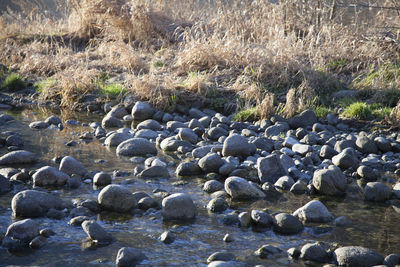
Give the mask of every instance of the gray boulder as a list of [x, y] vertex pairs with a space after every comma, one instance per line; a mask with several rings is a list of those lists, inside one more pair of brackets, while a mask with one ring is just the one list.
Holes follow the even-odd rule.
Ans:
[[106, 115], [102, 120], [101, 124], [103, 128], [118, 128], [123, 127], [123, 122], [117, 118], [109, 115]]
[[312, 110], [305, 110], [300, 114], [288, 120], [288, 122], [291, 128], [293, 129], [302, 128], [306, 128], [307, 126], [311, 126], [318, 121], [318, 120], [315, 114]]
[[207, 205], [207, 209], [212, 212], [221, 212], [225, 211], [228, 207], [228, 204], [225, 199], [221, 198], [212, 198]]
[[26, 190], [16, 194], [13, 198], [11, 204], [12, 209], [15, 216], [28, 217], [39, 217], [43, 216], [51, 209], [56, 209], [60, 210], [64, 208], [64, 204], [58, 196], [44, 192], [33, 190]]
[[296, 210], [292, 215], [298, 217], [301, 221], [305, 222], [309, 222], [324, 223], [332, 221], [334, 217], [322, 203], [318, 200], [312, 200], [305, 205]]
[[125, 133], [120, 133], [114, 132], [107, 137], [104, 142], [105, 145], [111, 147], [115, 147], [119, 145], [121, 143], [133, 137], [131, 134]]
[[151, 106], [151, 105], [145, 102], [137, 101], [139, 102], [136, 102], [132, 109], [131, 115], [134, 120], [144, 120], [151, 119], [155, 111], [154, 110]]
[[376, 137], [374, 140], [375, 143], [379, 150], [383, 152], [384, 153], [388, 152], [392, 150], [392, 147], [390, 141], [383, 137]]
[[348, 247], [343, 247], [336, 249], [333, 253], [334, 260], [336, 261], [337, 265], [342, 266], [367, 267], [370, 266], [379, 265], [383, 263], [384, 257], [380, 254], [370, 249], [358, 246], [346, 246]]
[[334, 148], [336, 151], [340, 153], [341, 152], [345, 149], [347, 148], [351, 148], [356, 149], [355, 141], [351, 140], [340, 140], [335, 143]]
[[225, 191], [234, 199], [252, 199], [263, 198], [265, 197], [265, 193], [255, 185], [251, 184], [246, 180], [242, 178], [233, 176], [226, 179], [224, 187], [225, 187]]
[[200, 159], [198, 163], [199, 167], [206, 173], [214, 172], [218, 172], [219, 168], [224, 164], [224, 162], [218, 154], [214, 153], [210, 153]]
[[274, 185], [275, 187], [280, 189], [283, 190], [289, 190], [294, 184], [295, 183], [293, 179], [289, 176], [281, 176]]
[[107, 232], [106, 232], [104, 228], [99, 225], [96, 221], [92, 220], [86, 220], [81, 225], [83, 229], [88, 236], [91, 240], [96, 240], [101, 244], [108, 244], [112, 242], [113, 240], [112, 236]]
[[115, 106], [106, 114], [109, 116], [115, 117], [119, 119], [123, 118], [124, 116], [128, 115], [128, 113], [124, 106], [120, 104]]
[[70, 156], [65, 156], [67, 157], [63, 157], [60, 163], [59, 170], [71, 176], [73, 174], [75, 174], [83, 177], [87, 172], [86, 168], [78, 161], [74, 158]]
[[274, 142], [270, 139], [263, 137], [258, 137], [260, 138], [256, 138], [253, 143], [255, 144], [256, 148], [263, 150], [263, 151], [272, 152], [272, 151], [274, 148]]
[[328, 145], [323, 145], [321, 148], [320, 153], [320, 157], [326, 159], [333, 159], [331, 158], [338, 154], [338, 152]]
[[223, 145], [222, 154], [224, 157], [231, 156], [239, 156], [246, 157], [254, 154], [256, 150], [256, 146], [252, 143], [249, 143], [247, 139], [241, 135], [235, 134], [226, 138]]
[[11, 224], [8, 228], [5, 236], [2, 242], [3, 246], [8, 249], [20, 249], [28, 246], [33, 239], [39, 235], [39, 226], [37, 222], [31, 219], [23, 219], [25, 220], [18, 221]]
[[226, 136], [228, 135], [228, 131], [221, 127], [211, 127], [207, 132], [208, 137], [213, 140], [217, 140], [222, 136]]
[[210, 180], [205, 183], [203, 187], [203, 191], [204, 191], [211, 194], [222, 189], [223, 189], [224, 185], [220, 182], [216, 180]]
[[176, 170], [176, 174], [179, 176], [190, 176], [197, 175], [201, 174], [202, 171], [198, 164], [193, 162], [183, 162], [179, 164]]
[[304, 260], [310, 260], [312, 261], [324, 263], [329, 261], [330, 257], [326, 250], [321, 244], [317, 243], [308, 243], [303, 246], [301, 250], [300, 258]]
[[135, 134], [135, 137], [138, 138], [152, 139], [156, 139], [158, 137], [158, 133], [157, 132], [150, 129], [140, 129], [142, 130], [138, 130]]
[[288, 174], [286, 170], [284, 168], [280, 160], [279, 156], [274, 154], [263, 158], [258, 158], [257, 162], [257, 166], [258, 176], [260, 180], [261, 183], [269, 182], [271, 183], [275, 183], [279, 178]]
[[181, 128], [180, 130], [179, 128], [178, 136], [180, 140], [186, 141], [192, 144], [193, 144], [197, 143], [198, 137], [196, 133], [191, 129], [187, 128]]
[[347, 186], [346, 178], [342, 172], [337, 166], [331, 166], [327, 169], [323, 169], [315, 171], [312, 182], [313, 186], [317, 189], [319, 193], [327, 195], [340, 195], [345, 193]]
[[31, 152], [24, 150], [19, 150], [17, 151], [13, 151], [6, 154], [0, 157], [0, 165], [23, 164], [27, 164], [35, 162], [37, 158], [35, 154]]
[[149, 178], [169, 178], [170, 176], [168, 170], [168, 168], [164, 166], [151, 166], [142, 171], [138, 176], [140, 177]]
[[29, 126], [30, 128], [35, 129], [44, 129], [48, 127], [50, 125], [47, 122], [43, 121], [36, 121], [29, 124]]
[[367, 183], [364, 189], [364, 196], [365, 200], [370, 201], [379, 202], [383, 202], [389, 199], [391, 194], [391, 192], [390, 188], [383, 183], [379, 182], [371, 182]]
[[36, 171], [32, 177], [33, 179], [33, 184], [35, 187], [38, 186], [64, 186], [70, 177], [66, 174], [53, 167], [49, 166], [44, 166]]
[[357, 156], [352, 148], [347, 148], [345, 149], [337, 155], [332, 158], [332, 160], [333, 164], [343, 169], [347, 169], [350, 168], [356, 169], [358, 167], [359, 163]]
[[177, 140], [174, 136], [164, 139], [160, 144], [160, 148], [164, 151], [175, 151], [180, 147], [192, 148], [192, 144], [189, 143], [189, 142], [181, 140]]
[[373, 140], [372, 140], [365, 136], [359, 136], [356, 141], [356, 146], [359, 151], [365, 154], [374, 154], [378, 153], [378, 148]]
[[98, 198], [98, 202], [102, 208], [118, 212], [126, 212], [130, 210], [135, 207], [136, 207], [137, 203], [135, 198], [130, 191], [126, 188], [120, 185], [108, 185], [99, 192]]
[[292, 147], [293, 152], [294, 152], [302, 156], [305, 156], [308, 152], [312, 152], [312, 147], [310, 145], [302, 144], [294, 144]]
[[62, 123], [61, 119], [54, 115], [51, 116], [47, 118], [46, 118], [45, 122], [49, 124], [50, 125], [54, 125], [56, 126], [60, 124], [61, 123]]
[[283, 234], [295, 234], [301, 232], [303, 229], [303, 225], [301, 221], [297, 218], [289, 214], [285, 213], [280, 213], [274, 216], [274, 225], [273, 229], [277, 232]]
[[141, 251], [135, 248], [129, 247], [122, 247], [118, 252], [116, 258], [116, 263], [117, 267], [130, 267], [135, 266], [141, 263], [146, 257]]
[[282, 133], [286, 132], [290, 128], [288, 124], [289, 123], [283, 122], [278, 122], [274, 125], [270, 126], [266, 128], [265, 132], [265, 136], [269, 137], [276, 136], [277, 136]]
[[193, 202], [193, 201], [189, 195], [182, 193], [175, 193], [163, 199], [162, 204], [162, 214], [164, 220], [190, 220], [194, 219], [197, 213], [197, 209]]
[[259, 227], [267, 227], [267, 228], [273, 225], [273, 219], [271, 215], [266, 212], [258, 210], [252, 210], [251, 213], [251, 217], [253, 224]]
[[98, 186], [105, 186], [109, 184], [111, 184], [112, 178], [111, 180], [111, 176], [108, 173], [104, 172], [98, 172], [100, 173], [96, 173], [93, 178], [93, 185]]
[[153, 144], [149, 141], [147, 139], [141, 138], [131, 138], [119, 144], [116, 150], [117, 155], [124, 156], [130, 156], [128, 157], [137, 156], [145, 156], [148, 154], [155, 155], [157, 154], [157, 150], [154, 144]]
[[150, 119], [143, 121], [136, 126], [137, 131], [138, 130], [145, 129], [149, 129], [154, 131], [158, 131], [162, 130], [162, 127], [160, 123], [155, 120], [151, 119]]
[[393, 188], [393, 192], [395, 197], [398, 199], [400, 199], [400, 183], [396, 183]]

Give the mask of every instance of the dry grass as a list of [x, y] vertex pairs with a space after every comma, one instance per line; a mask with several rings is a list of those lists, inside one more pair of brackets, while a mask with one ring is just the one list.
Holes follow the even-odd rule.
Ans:
[[[209, 103], [218, 96], [236, 96], [238, 109], [257, 108], [259, 116], [264, 117], [276, 111], [276, 105], [286, 98], [284, 114], [289, 116], [311, 105], [329, 104], [329, 94], [345, 86], [373, 87], [378, 90], [387, 85], [381, 70], [382, 66], [397, 66], [398, 41], [393, 27], [399, 27], [399, 15], [393, 10], [360, 9], [356, 15], [347, 9], [336, 8], [334, 13], [330, 1], [319, 0], [309, 1], [306, 7], [302, 1], [288, 0], [276, 5], [267, 0], [239, 1], [226, 5], [219, 1], [211, 2], [194, 0], [190, 1], [100, 0], [72, 0], [68, 6], [62, 6], [60, 16], [47, 16], [42, 9], [33, 10], [27, 14], [10, 11], [0, 16], [0, 63], [34, 80], [46, 79], [51, 75], [58, 81], [56, 85], [44, 90], [43, 97], [47, 99], [59, 99], [62, 106], [73, 106], [82, 94], [96, 91], [95, 81], [100, 72], [120, 77], [125, 88], [138, 98], [151, 101], [155, 105], [164, 109], [172, 109], [178, 103], [199, 100]], [[390, 81], [393, 86], [400, 85], [400, 78], [396, 71]], [[370, 80], [364, 78], [371, 78], [371, 66], [379, 73]], [[391, 5], [380, 1], [370, 1], [372, 5]]]

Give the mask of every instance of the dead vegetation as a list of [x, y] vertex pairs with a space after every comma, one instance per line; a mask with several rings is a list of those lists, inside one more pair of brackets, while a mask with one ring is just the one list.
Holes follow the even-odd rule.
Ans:
[[[45, 8], [23, 10], [19, 12], [9, 10], [0, 17], [0, 63], [34, 81], [53, 79], [57, 81], [41, 91], [41, 97], [45, 99], [57, 99], [63, 107], [73, 107], [82, 96], [97, 91], [96, 81], [103, 73], [114, 78], [137, 98], [148, 100], [158, 107], [171, 110], [179, 103], [187, 104], [191, 101], [201, 100], [207, 105], [222, 108], [224, 104], [232, 106], [231, 99], [235, 97], [237, 110], [256, 108], [258, 117], [265, 117], [278, 110], [288, 117], [310, 106], [331, 104], [330, 94], [343, 88], [374, 89], [385, 90], [385, 79], [390, 79], [390, 89], [400, 86], [400, 76], [391, 67], [389, 72], [381, 66], [398, 66], [398, 38], [396, 30], [400, 20], [396, 10], [387, 9], [345, 8], [337, 6], [336, 1], [324, 0], [302, 1], [289, 0], [278, 3], [266, 0], [250, 1], [236, 1], [225, 5], [223, 1], [103, 0], [73, 0], [64, 5], [60, 5], [56, 15], [49, 15]], [[393, 1], [369, 1], [372, 5], [393, 6]], [[222, 104], [215, 99], [229, 99]]]

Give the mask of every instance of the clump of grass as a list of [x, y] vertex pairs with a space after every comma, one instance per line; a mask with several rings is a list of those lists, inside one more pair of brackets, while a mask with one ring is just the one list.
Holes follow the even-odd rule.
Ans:
[[348, 118], [359, 119], [363, 120], [374, 119], [381, 119], [388, 118], [390, 115], [392, 110], [390, 107], [386, 107], [379, 103], [369, 104], [362, 102], [354, 102], [345, 108], [341, 115]]
[[332, 112], [329, 108], [322, 106], [317, 106], [313, 108], [313, 110], [314, 112], [318, 119], [319, 118], [326, 118], [327, 115]]
[[43, 80], [35, 82], [34, 85], [33, 85], [36, 91], [36, 92], [41, 93], [45, 90], [51, 88], [55, 87], [56, 85], [56, 79], [54, 77], [50, 77], [50, 78]]
[[246, 109], [236, 112], [232, 118], [235, 121], [246, 121], [255, 120], [259, 115], [258, 109], [255, 107], [250, 108]]
[[16, 73], [12, 73], [8, 75], [7, 75], [4, 81], [1, 83], [0, 88], [2, 90], [16, 91], [17, 90], [24, 89], [26, 85], [23, 78], [18, 74]]
[[99, 91], [100, 94], [105, 95], [111, 98], [115, 98], [122, 95], [126, 92], [125, 88], [119, 84], [106, 84], [102, 86], [101, 87]]
[[197, 71], [198, 72], [191, 72], [191, 71], [187, 73], [187, 77], [183, 83], [182, 84], [187, 90], [207, 97], [208, 96], [212, 93], [211, 83], [209, 79], [209, 75], [205, 72], [201, 72]]

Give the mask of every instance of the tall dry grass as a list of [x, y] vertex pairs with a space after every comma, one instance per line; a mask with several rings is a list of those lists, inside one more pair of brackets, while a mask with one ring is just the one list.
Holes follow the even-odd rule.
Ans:
[[[336, 1], [321, 0], [305, 1], [288, 0], [277, 4], [267, 0], [246, 1], [233, 1], [227, 4], [223, 1], [133, 0], [72, 0], [61, 9], [65, 11], [60, 16], [48, 16], [41, 10], [28, 10], [23, 13], [8, 11], [1, 16], [0, 45], [0, 63], [35, 80], [45, 79], [52, 76], [63, 81], [56, 87], [47, 89], [44, 98], [58, 98], [63, 105], [70, 106], [76, 92], [82, 94], [97, 90], [93, 83], [102, 72], [120, 77], [121, 82], [138, 98], [145, 99], [162, 108], [171, 108], [177, 103], [199, 99], [211, 105], [217, 97], [236, 96], [239, 109], [258, 106], [260, 116], [268, 116], [279, 102], [287, 102], [283, 112], [289, 116], [313, 104], [329, 104], [329, 95], [334, 91], [344, 87], [352, 87], [354, 78], [370, 71], [370, 67], [397, 63], [398, 44], [395, 27], [399, 27], [399, 14], [393, 9], [348, 9], [333, 5]], [[392, 1], [368, 1], [373, 5], [388, 6], [393, 5]], [[400, 79], [396, 79], [393, 86], [400, 85]]]

